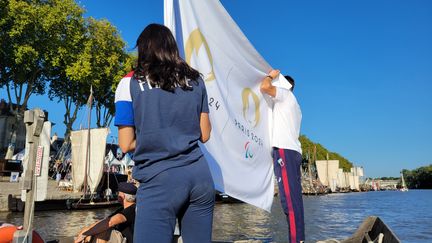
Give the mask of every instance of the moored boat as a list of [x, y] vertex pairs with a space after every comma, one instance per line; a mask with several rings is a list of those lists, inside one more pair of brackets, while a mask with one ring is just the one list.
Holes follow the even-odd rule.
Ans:
[[401, 242], [395, 234], [379, 217], [375, 216], [368, 216], [363, 222], [352, 236], [344, 240], [339, 241], [339, 240], [332, 239], [321, 241], [316, 242], [318, 243], [372, 243], [370, 242], [377, 243], [399, 243]]
[[401, 172], [401, 186], [400, 191], [404, 192], [408, 191], [408, 187], [407, 187], [404, 179], [403, 172]]

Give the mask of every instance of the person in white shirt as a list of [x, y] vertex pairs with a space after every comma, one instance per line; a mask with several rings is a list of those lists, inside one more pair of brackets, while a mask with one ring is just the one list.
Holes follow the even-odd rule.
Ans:
[[280, 198], [283, 210], [286, 215], [289, 228], [289, 243], [300, 242], [305, 241], [304, 224], [304, 213], [302, 196], [301, 177], [301, 169], [302, 155], [301, 144], [299, 140], [300, 127], [302, 115], [299, 105], [293, 93], [294, 85], [294, 80], [289, 76], [284, 76], [290, 84], [289, 86], [284, 79], [273, 82], [280, 74], [280, 70], [271, 70], [267, 76], [262, 80], [260, 88], [262, 93], [271, 97], [274, 103], [272, 110], [272, 135], [271, 142], [273, 149], [274, 171], [278, 184]]

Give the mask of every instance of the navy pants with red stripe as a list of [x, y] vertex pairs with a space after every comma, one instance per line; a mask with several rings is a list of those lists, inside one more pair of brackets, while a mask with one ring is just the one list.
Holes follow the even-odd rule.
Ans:
[[301, 177], [300, 169], [302, 160], [302, 155], [298, 152], [293, 150], [274, 148], [273, 147], [274, 170], [275, 176], [278, 182], [280, 200], [281, 200], [282, 207], [287, 218], [289, 235], [288, 237], [290, 243], [300, 242], [305, 240], [304, 223], [304, 213], [302, 196]]

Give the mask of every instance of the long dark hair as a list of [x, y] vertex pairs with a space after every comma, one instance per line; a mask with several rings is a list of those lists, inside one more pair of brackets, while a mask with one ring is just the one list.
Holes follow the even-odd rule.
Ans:
[[196, 81], [200, 77], [200, 73], [188, 65], [180, 56], [176, 42], [170, 30], [165, 26], [157, 24], [150, 24], [141, 33], [137, 40], [136, 47], [138, 47], [138, 57], [137, 66], [134, 71], [134, 77], [139, 80], [147, 80], [154, 87], [159, 87], [164, 90], [173, 91], [176, 87], [180, 87], [183, 89], [190, 89], [190, 85], [188, 84], [188, 80]]

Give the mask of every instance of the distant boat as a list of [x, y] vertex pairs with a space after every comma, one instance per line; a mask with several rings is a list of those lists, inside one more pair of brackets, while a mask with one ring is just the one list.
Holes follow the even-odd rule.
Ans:
[[[93, 92], [91, 88], [88, 104], [89, 109], [87, 129], [75, 131], [71, 131], [72, 153], [72, 172], [73, 190], [78, 191], [82, 190], [83, 195], [79, 201], [70, 205], [76, 209], [84, 209], [110, 206], [119, 204], [116, 198], [112, 196], [112, 191], [109, 187], [110, 184], [108, 180], [107, 186], [108, 187], [102, 197], [96, 193], [96, 190], [101, 181], [104, 171], [103, 171], [105, 160], [106, 140], [109, 130], [108, 128], [90, 128], [91, 120], [91, 112], [93, 96]], [[109, 176], [106, 179], [109, 180]]]
[[379, 189], [378, 182], [375, 182], [375, 180], [372, 180], [372, 190], [374, 191], [378, 191]]
[[403, 174], [403, 172], [401, 172], [401, 183], [402, 183], [400, 191], [404, 192], [408, 191], [408, 189], [405, 182]]
[[[95, 129], [75, 131], [71, 132], [72, 150], [72, 178], [74, 191], [83, 191], [83, 197], [77, 202], [72, 204], [72, 208], [81, 209], [103, 207], [114, 205], [118, 205], [117, 199], [112, 196], [112, 191], [108, 190], [111, 193], [106, 194], [102, 197], [96, 193], [98, 187], [101, 182], [104, 173], [103, 169], [105, 160], [106, 137], [108, 133], [108, 128], [99, 128]], [[109, 181], [106, 185], [110, 185]], [[91, 157], [89, 154], [91, 150]]]
[[317, 160], [315, 161], [318, 177], [322, 185], [326, 186], [327, 187], [332, 191], [330, 192], [336, 192], [338, 176], [339, 168], [339, 160], [330, 160], [326, 159], [328, 160]]

